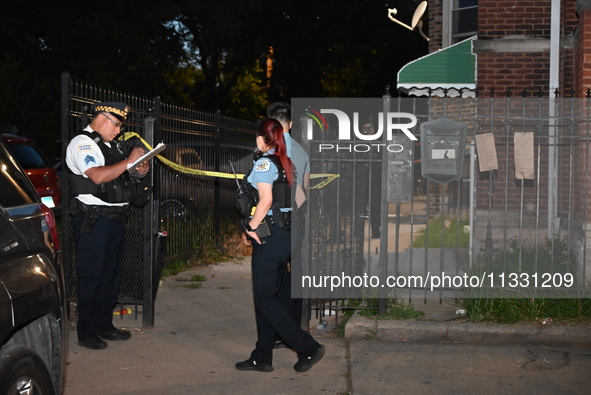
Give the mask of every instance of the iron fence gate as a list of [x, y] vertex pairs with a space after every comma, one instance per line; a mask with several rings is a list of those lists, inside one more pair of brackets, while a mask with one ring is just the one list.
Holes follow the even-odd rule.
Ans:
[[[419, 146], [426, 141], [417, 141], [413, 151], [413, 166], [408, 167], [411, 195], [407, 200], [388, 200], [388, 177], [400, 170], [390, 163], [383, 173], [378, 171], [387, 157], [376, 152], [346, 148], [319, 155], [321, 144], [336, 146], [340, 143], [332, 133], [316, 134], [312, 140], [305, 133], [309, 119], [302, 117], [300, 126], [302, 145], [309, 148], [314, 183], [310, 192], [307, 245], [307, 273], [319, 277], [343, 272], [351, 276], [379, 276], [382, 282], [386, 275], [408, 280], [414, 276], [422, 277], [420, 282], [398, 283], [383, 290], [372, 289], [335, 297], [312, 288], [307, 290], [319, 318], [326, 312], [347, 308], [348, 301], [357, 294], [366, 298], [386, 296], [411, 302], [428, 298], [505, 297], [589, 297], [589, 281], [591, 269], [587, 252], [589, 221], [588, 210], [590, 157], [589, 136], [591, 124], [591, 93], [585, 98], [543, 98], [541, 94], [523, 91], [514, 97], [509, 91], [499, 99], [493, 90], [488, 97], [462, 98], [462, 91], [455, 97], [404, 98], [392, 99], [387, 95], [383, 98], [385, 111], [405, 112], [415, 114], [418, 121], [413, 133], [418, 138], [422, 126], [436, 119], [447, 119], [466, 125], [467, 135], [465, 151], [459, 153], [463, 164], [458, 180], [442, 183], [422, 177], [425, 158], [421, 158]], [[372, 212], [380, 212], [382, 231], [372, 239]], [[430, 293], [428, 279], [446, 280], [442, 273], [449, 274], [449, 282], [435, 285]], [[511, 285], [507, 280], [510, 273], [521, 274]], [[542, 290], [542, 276], [550, 289]], [[488, 136], [493, 145], [481, 144]], [[480, 282], [467, 282], [472, 276]], [[538, 289], [531, 289], [535, 281]]]
[[[239, 175], [245, 173], [252, 163], [252, 154], [255, 144], [256, 123], [233, 119], [219, 114], [194, 111], [161, 102], [159, 98], [146, 98], [109, 90], [89, 84], [72, 80], [67, 72], [62, 77], [62, 158], [65, 158], [66, 145], [76, 133], [88, 123], [90, 105], [99, 101], [117, 101], [126, 103], [132, 108], [124, 132], [140, 136], [151, 147], [162, 141], [168, 145], [162, 157], [152, 162], [152, 170], [149, 174], [154, 186], [153, 199], [143, 208], [131, 207], [126, 225], [123, 272], [118, 303], [134, 305], [137, 319], [140, 304], [143, 326], [154, 326], [154, 304], [163, 260], [185, 259], [200, 249], [222, 248], [225, 240], [236, 231], [237, 215], [234, 201], [236, 182], [231, 170], [230, 161]], [[62, 234], [63, 261], [66, 272], [66, 291], [68, 302], [76, 301], [76, 285], [75, 244], [72, 232], [72, 224], [68, 209], [73, 203], [67, 178], [62, 176], [63, 201]], [[167, 232], [166, 240], [162, 243], [163, 231]], [[167, 248], [163, 256], [162, 246]]]
[[[154, 300], [151, 286], [154, 280], [152, 267], [156, 232], [154, 223], [150, 219], [155, 217], [156, 209], [153, 200], [142, 209], [133, 207], [129, 211], [125, 235], [124, 262], [119, 303], [135, 305], [136, 319], [138, 315], [137, 306], [143, 305], [142, 318], [144, 326], [152, 326], [154, 317]], [[69, 73], [62, 73], [62, 157], [65, 161], [67, 145], [76, 133], [88, 124], [89, 110], [93, 103], [101, 101], [111, 101], [126, 102], [133, 110], [126, 124], [126, 130], [143, 136], [153, 146], [154, 129], [149, 110], [153, 108], [153, 101], [146, 98], [108, 90], [88, 84], [71, 80]], [[63, 195], [62, 236], [62, 243], [66, 282], [66, 297], [69, 302], [77, 300], [77, 273], [75, 259], [75, 243], [72, 231], [72, 221], [69, 213], [73, 203], [70, 186], [65, 171], [66, 164], [62, 161], [62, 175], [61, 179]]]

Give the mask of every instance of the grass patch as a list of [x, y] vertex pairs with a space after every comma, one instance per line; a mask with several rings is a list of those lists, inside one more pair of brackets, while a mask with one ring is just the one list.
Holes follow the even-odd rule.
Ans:
[[411, 306], [405, 305], [402, 300], [392, 299], [387, 299], [386, 311], [386, 315], [379, 315], [379, 299], [367, 299], [359, 311], [359, 314], [367, 318], [380, 319], [390, 319], [403, 320], [416, 319], [425, 315], [424, 313], [416, 310]]
[[187, 281], [196, 282], [202, 282], [206, 281], [206, 277], [202, 275], [194, 275]]
[[230, 254], [211, 247], [200, 247], [197, 248], [195, 257], [190, 260], [189, 265], [192, 266], [205, 265], [216, 264], [221, 262], [225, 262], [235, 257]]
[[454, 218], [439, 217], [434, 219], [429, 220], [428, 225], [424, 228], [417, 231], [418, 235], [413, 241], [413, 247], [418, 248], [450, 248], [459, 247], [464, 248], [469, 246], [470, 233], [464, 231], [464, 227], [469, 224], [469, 220]]
[[213, 233], [213, 214], [209, 213], [201, 216], [192, 218], [186, 221], [178, 221], [162, 225], [168, 234], [167, 239], [167, 256], [191, 256], [185, 259], [177, 258], [166, 261], [162, 273], [162, 278], [178, 274], [196, 266], [216, 264], [233, 260], [250, 253], [243, 243], [239, 233], [238, 225], [235, 219], [235, 215], [222, 216], [221, 233], [217, 238]]
[[188, 269], [189, 267], [187, 262], [180, 260], [176, 259], [166, 263], [162, 271], [161, 278], [163, 278], [176, 275]]
[[519, 323], [531, 323], [542, 322], [549, 318], [555, 323], [565, 325], [575, 325], [587, 323], [591, 323], [591, 299], [570, 299], [498, 298], [491, 298], [487, 299], [467, 299], [463, 300], [463, 304], [471, 321], [476, 322], [488, 322], [512, 324]]
[[197, 289], [202, 287], [202, 283], [198, 282], [197, 283], [193, 283], [184, 285], [181, 287], [192, 289]]
[[206, 281], [207, 279], [204, 275], [194, 274], [196, 275], [192, 275], [192, 277], [186, 280], [176, 280], [179, 281], [184, 281], [189, 282], [189, 284], [185, 284], [180, 287], [182, 287], [192, 289], [197, 289], [202, 287], [203, 285], [202, 283]]
[[[376, 298], [368, 298], [366, 299], [348, 299], [343, 304], [344, 315], [340, 323], [333, 329], [333, 333], [338, 337], [344, 337], [346, 324], [353, 314], [356, 312], [360, 315], [367, 318], [383, 320], [388, 319], [405, 320], [416, 319], [425, 315], [423, 312], [415, 310], [412, 306], [405, 305], [402, 300], [392, 299], [387, 300], [386, 315], [379, 315], [379, 303], [380, 299]], [[368, 333], [366, 336], [373, 338], [377, 338], [377, 332], [373, 333]]]
[[[538, 287], [541, 283], [542, 273], [549, 273], [572, 276], [574, 287], [577, 283], [574, 256], [567, 242], [554, 239], [538, 246], [521, 245], [517, 240], [509, 240], [505, 250], [488, 255], [480, 254], [476, 257], [472, 274], [480, 277], [484, 272], [496, 280], [495, 288], [470, 290], [473, 297], [463, 299], [462, 303], [471, 321], [480, 322], [506, 323], [508, 324], [545, 322], [549, 318], [557, 324], [572, 325], [591, 322], [591, 299], [587, 298], [567, 297], [559, 298], [555, 290], [552, 298], [548, 297], [546, 289], [540, 288], [534, 289], [521, 286], [511, 289], [508, 283], [511, 279], [532, 279], [534, 274], [538, 275]], [[499, 277], [500, 273], [505, 273], [505, 288], [500, 288]], [[519, 275], [514, 277], [507, 277], [507, 273]]]

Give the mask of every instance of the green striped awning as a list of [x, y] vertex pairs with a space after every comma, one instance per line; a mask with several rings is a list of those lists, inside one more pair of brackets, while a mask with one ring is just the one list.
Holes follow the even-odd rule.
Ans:
[[475, 36], [415, 60], [402, 67], [398, 73], [397, 85], [399, 90], [415, 96], [425, 96], [429, 94], [428, 89], [432, 88], [432, 96], [444, 96], [444, 89], [456, 88], [448, 91], [447, 95], [453, 97], [459, 95], [458, 89], [464, 88], [463, 97], [474, 97], [474, 91], [476, 87], [476, 56], [472, 51], [472, 44]]

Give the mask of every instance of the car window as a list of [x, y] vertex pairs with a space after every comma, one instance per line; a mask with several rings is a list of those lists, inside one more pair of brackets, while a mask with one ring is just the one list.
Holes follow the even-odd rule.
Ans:
[[183, 166], [190, 167], [201, 164], [200, 163], [200, 159], [197, 153], [198, 152], [192, 152], [181, 153], [180, 156], [180, 161]]
[[33, 146], [20, 144], [13, 144], [8, 147], [15, 158], [21, 165], [25, 169], [38, 169], [51, 167], [44, 159], [43, 157]]
[[[163, 156], [182, 166], [197, 169], [212, 171], [215, 169], [215, 160], [216, 158], [214, 145], [205, 143], [200, 144], [182, 143], [173, 143], [168, 145], [166, 149], [163, 153]], [[232, 172], [229, 162], [231, 161], [237, 172], [244, 172], [252, 166], [252, 160], [255, 147], [229, 146], [223, 144], [220, 148], [221, 155], [220, 160], [220, 171], [230, 173]]]
[[0, 205], [4, 207], [10, 207], [37, 202], [38, 198], [35, 190], [32, 186], [27, 176], [19, 169], [17, 164], [7, 151], [4, 145], [0, 144], [0, 189], [3, 193], [0, 193]]
[[[221, 146], [221, 153], [220, 164], [222, 168], [228, 165], [229, 160], [235, 165], [246, 158], [247, 163], [252, 163], [254, 148], [231, 147]], [[215, 165], [215, 151], [213, 146], [209, 146], [207, 147], [199, 147], [201, 157], [207, 169], [213, 169]]]

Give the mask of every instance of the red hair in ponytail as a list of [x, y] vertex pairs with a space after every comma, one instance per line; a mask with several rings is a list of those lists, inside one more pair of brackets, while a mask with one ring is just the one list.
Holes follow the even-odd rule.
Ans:
[[287, 151], [283, 132], [283, 128], [281, 124], [278, 120], [271, 118], [267, 118], [260, 123], [257, 135], [262, 137], [265, 144], [269, 147], [275, 149], [275, 155], [277, 155], [285, 171], [289, 185], [292, 185], [293, 180], [292, 165], [291, 161], [287, 155]]

